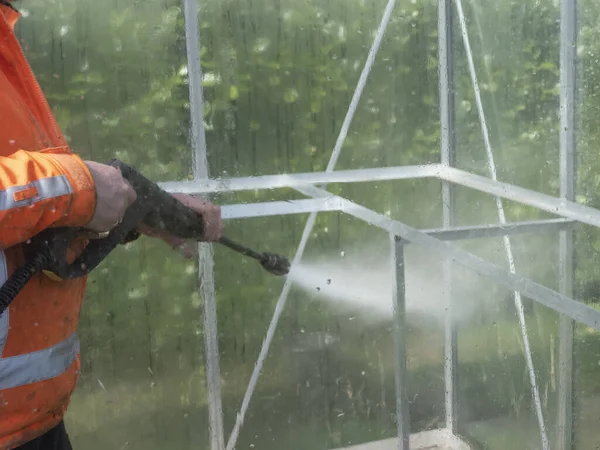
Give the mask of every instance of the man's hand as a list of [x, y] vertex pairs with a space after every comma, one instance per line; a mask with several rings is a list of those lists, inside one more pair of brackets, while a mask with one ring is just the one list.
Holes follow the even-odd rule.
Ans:
[[137, 197], [135, 192], [129, 183], [123, 177], [121, 173], [117, 168], [107, 165], [91, 161], [85, 161], [95, 184], [97, 197], [95, 213], [92, 219], [86, 227], [94, 232], [101, 233], [109, 231], [121, 222], [125, 213], [127, 208], [135, 201]]
[[217, 241], [222, 237], [223, 229], [220, 206], [204, 201], [186, 194], [181, 194], [177, 193], [171, 195], [189, 208], [195, 211], [203, 217], [204, 223], [204, 242], [212, 242]]
[[[200, 200], [189, 195], [176, 193], [171, 195], [183, 204], [201, 215], [204, 222], [204, 242], [211, 242], [218, 241], [222, 236], [223, 227], [221, 215], [221, 208], [217, 205]], [[189, 243], [182, 239], [171, 235], [166, 231], [152, 229], [146, 226], [140, 226], [138, 229], [139, 232], [148, 236], [161, 239], [174, 248], [176, 248], [183, 256], [190, 258], [194, 256], [196, 247], [193, 243]]]

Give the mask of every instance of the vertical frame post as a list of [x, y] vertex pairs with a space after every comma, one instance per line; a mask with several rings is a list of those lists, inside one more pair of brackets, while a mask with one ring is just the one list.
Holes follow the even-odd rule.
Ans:
[[396, 393], [396, 412], [398, 439], [398, 450], [410, 450], [410, 429], [409, 406], [407, 395], [407, 377], [406, 350], [406, 340], [405, 305], [406, 301], [405, 286], [405, 266], [404, 251], [405, 245], [404, 241], [398, 238], [394, 234], [390, 234], [392, 267], [393, 275], [393, 287], [392, 296], [394, 312], [395, 375]]
[[[454, 63], [452, 47], [453, 43], [452, 8], [452, 0], [438, 0], [438, 33], [439, 67], [440, 119], [441, 153], [441, 163], [451, 167], [455, 165], [455, 137], [454, 104]], [[445, 259], [443, 265], [444, 294], [443, 302], [446, 307], [444, 376], [445, 384], [445, 416], [446, 428], [453, 434], [457, 434], [457, 400], [458, 396], [457, 391], [458, 360], [457, 355], [457, 330], [453, 319], [452, 296], [452, 285], [451, 260]], [[452, 228], [455, 224], [455, 196], [454, 187], [451, 183], [443, 182], [442, 187], [443, 228]]]
[[[199, 283], [203, 299], [204, 312], [203, 317], [207, 390], [208, 394], [210, 445], [211, 450], [221, 450], [225, 448], [219, 361], [217, 326], [217, 317], [215, 293], [213, 252], [210, 244], [200, 243], [198, 248], [199, 278]], [[191, 136], [194, 164], [194, 180], [209, 179], [205, 132], [203, 119], [204, 115], [202, 80], [202, 72], [200, 60], [200, 38], [198, 26], [198, 9], [196, 0], [183, 0], [184, 8], [189, 85], [191, 124]]]
[[[570, 201], [575, 201], [575, 124], [577, 72], [576, 61], [577, 25], [577, 7], [576, 0], [561, 0], [560, 23], [560, 179], [560, 197]], [[573, 357], [574, 348], [573, 344], [574, 324], [570, 318], [561, 315], [559, 329], [559, 364], [557, 436], [557, 450], [571, 450], [573, 446], [573, 374], [574, 370]], [[573, 297], [573, 231], [560, 231], [559, 244], [559, 289], [561, 293]]]

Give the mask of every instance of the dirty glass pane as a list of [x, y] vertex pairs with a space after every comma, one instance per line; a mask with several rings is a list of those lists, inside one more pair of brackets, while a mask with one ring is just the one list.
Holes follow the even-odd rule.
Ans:
[[73, 150], [89, 159], [104, 162], [116, 157], [133, 165], [157, 182], [191, 177], [191, 152], [189, 138], [189, 114], [184, 23], [182, 4], [179, 0], [125, 1], [61, 0], [57, 1], [29, 0], [15, 3], [23, 15], [17, 27], [17, 31], [33, 69]]
[[67, 416], [67, 426], [76, 448], [96, 449], [119, 448], [142, 448], [151, 449], [204, 447], [208, 440], [207, 400], [203, 351], [201, 298], [198, 292], [196, 260], [187, 261], [163, 243], [142, 238], [137, 242], [116, 250], [90, 276], [85, 304], [81, 315], [79, 331], [82, 353], [81, 377]]
[[[345, 214], [319, 213], [302, 261], [293, 277], [294, 283], [240, 433], [238, 448], [293, 449], [326, 448], [336, 449], [372, 441], [393, 439], [397, 433], [395, 419], [396, 397], [394, 376], [395, 358], [391, 296], [392, 277], [389, 235]], [[284, 281], [273, 277], [251, 260], [238, 257], [225, 248], [215, 252], [224, 417], [227, 435], [233, 426]], [[408, 321], [406, 330], [408, 369], [407, 381], [412, 433], [432, 430], [444, 425], [443, 345], [442, 310], [437, 307], [442, 286], [424, 290], [422, 283], [431, 276], [437, 279], [436, 255], [424, 256], [422, 249], [407, 248]], [[293, 257], [308, 217], [296, 216], [236, 220], [227, 223], [230, 236], [258, 249], [277, 252]], [[366, 183], [354, 186], [358, 198], [369, 202], [376, 191], [383, 205], [401, 191], [409, 205], [416, 200], [412, 183], [393, 182], [389, 183]], [[403, 215], [406, 220], [426, 226], [436, 226], [427, 212], [408, 208], [402, 211], [382, 211], [389, 215]], [[238, 203], [241, 198], [237, 195], [219, 195], [220, 202]], [[439, 190], [439, 181], [429, 181]]]
[[442, 206], [442, 182], [436, 179], [427, 179], [380, 181], [372, 182], [337, 184], [332, 184], [327, 187], [329, 191], [378, 213], [416, 228], [425, 229], [440, 228], [442, 224], [441, 210]]
[[[464, 32], [468, 33], [468, 39], [486, 121], [489, 143], [497, 168], [497, 179], [553, 195], [558, 195], [559, 116], [559, 3], [552, 0], [519, 2], [513, 1], [499, 2], [461, 1], [467, 28], [461, 26], [457, 9], [453, 7], [454, 19], [454, 41], [457, 160], [458, 168], [490, 177], [486, 145], [482, 133], [477, 101], [469, 68], [469, 56], [464, 41]], [[493, 203], [491, 196], [488, 201]]]
[[[457, 167], [489, 178], [496, 170], [497, 179], [555, 196], [559, 194], [559, 74], [560, 2], [544, 0], [532, 2], [494, 2], [458, 1], [453, 3], [456, 121]], [[470, 440], [486, 448], [542, 448], [538, 415], [541, 411], [551, 448], [555, 446], [558, 392], [558, 314], [522, 296], [533, 364], [538, 390], [539, 404], [533, 395], [530, 370], [526, 361], [526, 347], [512, 292], [478, 277], [474, 281], [460, 272], [454, 275], [456, 285], [469, 289], [481, 286], [470, 293], [464, 292], [457, 298], [458, 304], [473, 312], [473, 318], [460, 326], [458, 334], [459, 384], [459, 431]], [[553, 234], [511, 237], [510, 242], [517, 273], [553, 289], [558, 289], [558, 235]], [[457, 222], [462, 225], [498, 223], [500, 215], [494, 197], [458, 188], [456, 204]], [[507, 250], [500, 239], [464, 243], [471, 251], [503, 267], [508, 267]], [[548, 218], [552, 216], [519, 204], [502, 200], [507, 222]]]
[[[389, 275], [389, 250], [385, 233], [372, 232], [367, 225], [334, 213], [322, 213], [314, 230], [281, 319], [241, 430], [237, 448], [291, 449], [334, 448], [393, 436], [395, 431], [393, 413], [395, 407], [393, 353], [388, 307], [390, 299], [389, 284], [384, 281]], [[221, 250], [216, 255], [217, 296], [219, 311], [220, 345], [225, 425], [227, 431], [232, 428], [284, 281], [265, 272], [256, 264]], [[253, 247], [293, 256], [307, 216], [249, 219], [229, 224], [231, 235]], [[363, 246], [374, 244], [383, 251], [367, 257]], [[360, 235], [369, 231], [368, 243], [347, 237]], [[373, 270], [360, 271], [366, 256], [372, 264]], [[367, 283], [373, 275], [379, 276], [377, 285]], [[259, 233], [248, 232], [257, 229], [270, 230]], [[375, 310], [372, 315], [364, 310], [371, 307]]]
[[[453, 268], [453, 290], [458, 328], [459, 431], [466, 439], [490, 450], [513, 448], [542, 448], [537, 407], [542, 414], [548, 440], [552, 446], [556, 435], [558, 364], [558, 314], [526, 297], [521, 297], [524, 313], [524, 323], [518, 316], [513, 292], [456, 264]], [[547, 261], [557, 260], [558, 240], [556, 234], [527, 235], [511, 238], [518, 273], [552, 289], [557, 289], [558, 269]], [[463, 242], [461, 247], [501, 267], [507, 267], [503, 245], [500, 239], [483, 239]], [[537, 390], [537, 400], [532, 389], [531, 374], [526, 355], [530, 351]], [[528, 347], [521, 327], [526, 325]]]
[[[294, 0], [273, 1], [200, 0], [198, 4], [202, 51], [203, 83], [205, 90], [205, 115], [211, 172], [217, 176], [243, 176], [259, 174], [319, 171], [326, 168], [387, 2], [367, 0], [298, 2]], [[423, 2], [399, 2], [396, 6], [344, 145], [338, 168], [356, 168], [425, 163], [439, 160], [436, 140], [438, 129], [436, 59], [436, 1]]]
[[598, 410], [600, 388], [598, 384], [598, 375], [600, 364], [600, 334], [595, 330], [582, 324], [575, 324], [575, 354], [576, 370], [574, 374], [574, 414], [576, 434], [574, 448], [582, 450], [600, 445], [600, 435], [597, 424]]
[[[578, 159], [577, 186], [578, 201], [595, 208], [600, 206], [598, 195], [598, 144], [600, 137], [600, 129], [598, 125], [598, 108], [600, 97], [598, 90], [600, 70], [600, 47], [598, 23], [600, 16], [600, 8], [596, 1], [579, 1], [578, 6], [578, 80], [577, 127], [577, 155]], [[600, 387], [598, 383], [600, 372], [600, 333], [584, 325], [578, 324], [575, 328], [575, 361], [574, 390], [575, 448], [579, 450], [600, 446], [600, 432], [597, 425], [598, 413], [600, 406]], [[599, 290], [600, 280], [597, 269], [598, 253], [600, 249], [600, 234], [597, 228], [584, 225], [576, 234], [576, 262], [575, 295], [597, 310], [600, 299]]]

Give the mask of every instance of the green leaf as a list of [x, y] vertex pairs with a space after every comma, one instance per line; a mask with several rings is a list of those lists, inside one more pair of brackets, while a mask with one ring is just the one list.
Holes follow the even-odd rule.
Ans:
[[294, 103], [298, 99], [299, 95], [298, 91], [294, 88], [286, 88], [285, 92], [284, 93], [284, 101], [287, 103]]

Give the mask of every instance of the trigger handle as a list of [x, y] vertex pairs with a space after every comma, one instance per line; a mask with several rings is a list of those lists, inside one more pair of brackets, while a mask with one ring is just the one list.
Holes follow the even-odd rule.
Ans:
[[149, 208], [145, 202], [135, 201], [127, 210], [121, 223], [116, 227], [112, 229], [107, 237], [103, 238], [90, 240], [84, 251], [73, 263], [69, 264], [63, 259], [61, 264], [53, 268], [49, 268], [54, 274], [63, 279], [70, 279], [82, 277], [90, 272], [94, 269], [119, 245], [127, 243], [137, 236], [133, 236], [137, 232], [137, 228], [147, 213]]

